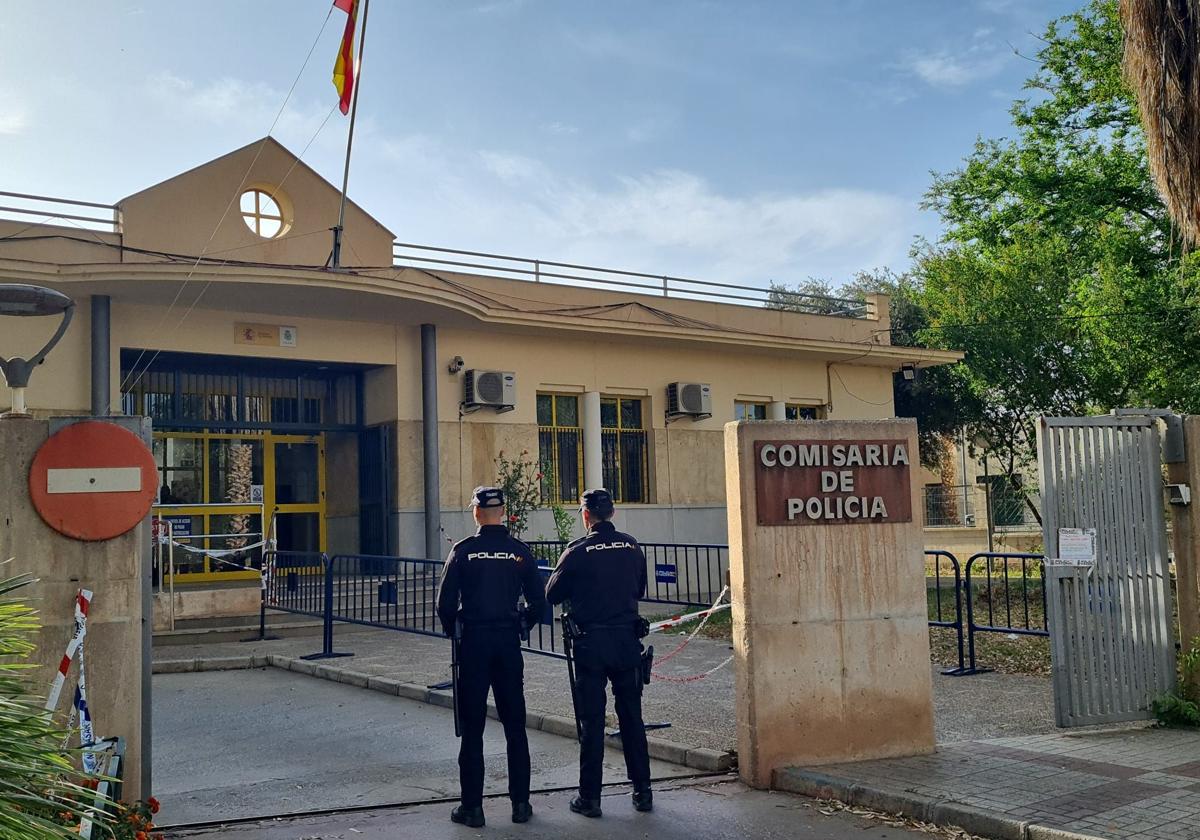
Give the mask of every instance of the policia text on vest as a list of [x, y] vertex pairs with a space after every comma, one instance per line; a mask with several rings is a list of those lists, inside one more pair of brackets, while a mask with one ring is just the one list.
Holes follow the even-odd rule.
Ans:
[[633, 784], [633, 806], [640, 811], [652, 811], [649, 758], [641, 707], [643, 676], [639, 627], [645, 627], [637, 607], [647, 588], [646, 558], [634, 538], [617, 530], [611, 521], [615, 509], [610, 494], [602, 489], [586, 491], [582, 499], [582, 515], [589, 534], [567, 546], [547, 584], [546, 595], [551, 604], [565, 604], [564, 629], [570, 629], [575, 681], [575, 704], [581, 744], [579, 794], [570, 802], [571, 811], [591, 817], [601, 817], [600, 797], [602, 781], [607, 683], [611, 680], [628, 778]]
[[[480, 487], [473, 492], [472, 507], [478, 529], [475, 534], [455, 544], [444, 565], [437, 598], [438, 614], [446, 634], [453, 639], [455, 708], [461, 736], [459, 755], [461, 804], [452, 811], [451, 819], [471, 827], [481, 827], [485, 821], [482, 806], [484, 766], [483, 761], [483, 735], [490, 687], [506, 737], [509, 791], [513, 822], [526, 822], [533, 812], [529, 803], [530, 769], [520, 640], [527, 617], [541, 615], [546, 606], [541, 574], [528, 546], [511, 536], [503, 523], [505, 498], [500, 488]], [[522, 597], [526, 607], [518, 606]]]

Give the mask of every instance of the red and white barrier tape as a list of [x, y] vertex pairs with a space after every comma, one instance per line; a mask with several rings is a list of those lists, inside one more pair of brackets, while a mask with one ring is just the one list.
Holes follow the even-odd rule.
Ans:
[[690, 683], [705, 679], [728, 665], [735, 658], [731, 654], [727, 659], [705, 672], [697, 674], [683, 676], [679, 676], [660, 674], [656, 672], [652, 672], [651, 677], [656, 680], [677, 683]]
[[731, 604], [720, 604], [728, 592], [728, 586], [725, 586], [709, 609], [664, 620], [651, 625], [651, 632], [678, 626], [693, 620], [700, 619], [699, 623], [689, 636], [677, 647], [668, 654], [660, 658], [651, 674], [652, 679], [677, 683], [686, 683], [702, 680], [729, 664], [733, 657], [731, 656], [725, 661], [704, 673], [685, 676], [666, 675], [659, 673], [657, 669], [683, 651], [697, 636], [711, 617], [717, 613], [731, 608]]
[[44, 707], [48, 711], [56, 711], [70, 666], [82, 644], [87, 631], [87, 617], [93, 595], [90, 590], [79, 590], [76, 597], [74, 623], [74, 631], [59, 666], [58, 672], [54, 679]]
[[[77, 718], [80, 725], [80, 735], [81, 747], [90, 747], [96, 742], [94, 725], [87, 702], [86, 670], [85, 665], [85, 640], [87, 632], [87, 620], [93, 596], [90, 590], [79, 590], [76, 597], [73, 633], [54, 679], [44, 707], [48, 711], [53, 712], [57, 709], [72, 661], [77, 657], [79, 661], [78, 681], [68, 721], [68, 732], [73, 732]], [[85, 750], [82, 754], [83, 768], [86, 773], [95, 774], [99, 769], [99, 758], [93, 753]]]
[[650, 625], [650, 632], [657, 632], [661, 630], [669, 630], [683, 624], [694, 622], [698, 618], [702, 618], [707, 621], [712, 614], [726, 610], [733, 605], [720, 603], [725, 600], [725, 595], [731, 588], [725, 587], [713, 602], [713, 606], [699, 612], [691, 612], [678, 616], [663, 619]]

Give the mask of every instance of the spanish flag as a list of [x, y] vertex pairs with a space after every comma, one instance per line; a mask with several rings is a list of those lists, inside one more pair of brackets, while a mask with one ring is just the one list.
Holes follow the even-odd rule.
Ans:
[[334, 0], [333, 7], [348, 13], [344, 33], [334, 67], [332, 81], [340, 96], [340, 111], [344, 114], [349, 113], [355, 81], [354, 41], [359, 0]]

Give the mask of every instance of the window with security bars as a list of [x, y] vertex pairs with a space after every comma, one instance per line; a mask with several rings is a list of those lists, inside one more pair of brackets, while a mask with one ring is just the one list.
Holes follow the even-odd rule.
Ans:
[[245, 360], [225, 359], [182, 366], [165, 357], [143, 366], [133, 355], [128, 362], [122, 354], [122, 408], [125, 414], [150, 416], [156, 429], [189, 429], [228, 430], [243, 428], [293, 428], [313, 431], [329, 427], [358, 425], [357, 403], [359, 384], [355, 373], [292, 368], [248, 370]]
[[539, 429], [539, 463], [542, 473], [541, 493], [543, 502], [578, 503], [582, 491], [583, 463], [583, 430], [581, 426], [579, 399], [577, 395], [539, 393], [536, 398], [537, 418]]
[[792, 404], [790, 403], [785, 406], [785, 420], [815, 420], [822, 419], [823, 407], [811, 405]]
[[643, 420], [643, 400], [639, 398], [601, 398], [601, 409], [603, 482], [618, 503], [649, 503], [649, 466], [648, 437]]
[[743, 401], [735, 401], [735, 420], [767, 420], [767, 403], [763, 402]]

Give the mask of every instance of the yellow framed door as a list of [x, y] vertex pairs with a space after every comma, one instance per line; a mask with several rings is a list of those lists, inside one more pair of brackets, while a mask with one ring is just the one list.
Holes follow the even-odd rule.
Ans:
[[280, 551], [324, 552], [327, 546], [326, 501], [326, 456], [324, 435], [287, 435], [268, 434], [266, 438], [264, 500], [272, 522]]
[[[153, 507], [152, 514], [171, 523], [171, 534], [180, 546], [173, 551], [177, 582], [212, 582], [258, 578], [258, 572], [248, 567], [262, 555], [258, 549], [224, 560], [189, 551], [183, 545], [209, 549], [228, 549], [259, 542], [265, 532], [262, 505], [229, 500], [233, 496], [244, 496], [249, 486], [238, 489], [239, 484], [263, 484], [267, 455], [266, 436], [260, 433], [155, 432], [153, 446], [161, 483], [159, 503]], [[233, 447], [250, 447], [250, 458], [238, 467], [233, 466]]]

